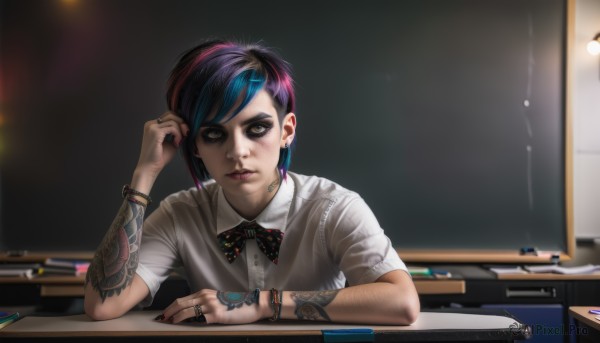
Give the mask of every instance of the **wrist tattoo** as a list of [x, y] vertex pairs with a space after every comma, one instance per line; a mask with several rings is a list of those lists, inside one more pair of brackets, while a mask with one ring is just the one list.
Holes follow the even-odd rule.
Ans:
[[130, 285], [138, 265], [139, 257], [139, 249], [141, 238], [141, 231], [145, 209], [145, 207], [135, 203], [125, 200], [110, 228], [101, 243], [95, 254], [86, 276], [85, 284], [90, 284], [99, 294], [103, 303], [108, 296], [119, 295], [123, 289]]
[[217, 291], [217, 298], [223, 305], [227, 306], [227, 310], [230, 311], [236, 308], [241, 308], [244, 304], [249, 305], [258, 304], [259, 296], [260, 292], [258, 289], [252, 292], [239, 292]]
[[294, 312], [298, 319], [303, 320], [321, 320], [332, 321], [324, 308], [338, 295], [339, 290], [325, 290], [327, 291], [307, 292], [292, 292], [291, 295], [292, 300], [297, 304]]

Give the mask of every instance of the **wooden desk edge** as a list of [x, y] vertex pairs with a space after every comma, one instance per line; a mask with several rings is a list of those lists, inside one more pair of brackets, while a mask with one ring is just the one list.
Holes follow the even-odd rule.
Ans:
[[[13, 338], [34, 338], [47, 337], [51, 338], [66, 337], [149, 337], [172, 336], [189, 336], [208, 337], [212, 336], [229, 337], [268, 336], [319, 336], [323, 335], [322, 330], [317, 329], [303, 330], [299, 329], [281, 330], [255, 330], [227, 331], [227, 325], [223, 325], [223, 331], [200, 331], [196, 330], [182, 331], [164, 331], [160, 330], [148, 331], [83, 331], [67, 332], [41, 331], [35, 332], [13, 331], [0, 329], [0, 337]], [[417, 330], [388, 330], [379, 328], [373, 330], [373, 335], [398, 334], [413, 334], [418, 332], [441, 333], [448, 333], [456, 331], [455, 329]], [[509, 335], [514, 335], [512, 328], [496, 329], [481, 329], [482, 330], [503, 331]], [[523, 339], [528, 336], [524, 333], [520, 332]], [[474, 329], [470, 331], [478, 331], [479, 329]]]
[[94, 255], [93, 251], [32, 251], [20, 256], [10, 256], [5, 253], [0, 252], [0, 262], [21, 263], [27, 263], [44, 262], [48, 258], [66, 259], [85, 260], [92, 260]]
[[[550, 256], [543, 255], [539, 256], [527, 255], [520, 255], [517, 250], [487, 250], [483, 251], [461, 250], [443, 250], [439, 249], [433, 250], [396, 249], [398, 253], [404, 262], [427, 263], [469, 263], [473, 264], [488, 263], [516, 263], [529, 264], [550, 263]], [[564, 252], [560, 252], [560, 262], [571, 261], [571, 256]]]
[[[58, 287], [65, 286], [68, 288], [75, 286], [83, 285], [85, 280], [85, 276], [40, 276], [29, 279], [24, 277], [0, 277], [0, 284], [38, 284], [44, 286], [54, 286]], [[466, 284], [464, 280], [430, 280], [416, 279], [414, 282], [419, 294], [464, 294], [466, 291]], [[80, 293], [73, 293], [74, 297]]]
[[600, 306], [573, 306], [569, 308], [569, 314], [573, 317], [579, 321], [596, 330], [600, 331], [600, 321], [594, 318], [599, 315], [591, 314], [588, 311], [591, 309], [599, 309], [600, 311]]
[[466, 294], [466, 285], [465, 280], [426, 280], [418, 279], [414, 281], [415, 287], [419, 295], [425, 295], [458, 294]]
[[78, 285], [82, 285], [85, 281], [85, 275], [80, 275], [78, 276], [37, 276], [30, 278], [15, 276], [0, 277], [0, 284], [61, 284]]
[[321, 330], [301, 330], [271, 331], [267, 330], [261, 331], [252, 330], [246, 331], [159, 331], [88, 331], [66, 332], [21, 332], [7, 331], [0, 329], [0, 337], [22, 338], [27, 337], [33, 338], [34, 337], [142, 337], [165, 336], [256, 336], [309, 336], [322, 335]]

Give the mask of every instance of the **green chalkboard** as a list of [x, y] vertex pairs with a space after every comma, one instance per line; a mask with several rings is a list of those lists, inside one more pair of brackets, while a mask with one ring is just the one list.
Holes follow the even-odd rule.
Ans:
[[[0, 54], [2, 82], [2, 148], [0, 158], [0, 248], [39, 250], [94, 250], [120, 206], [120, 185], [129, 182], [137, 159], [143, 123], [165, 111], [164, 93], [167, 75], [181, 52], [207, 38], [216, 37], [252, 42], [259, 41], [276, 48], [293, 65], [297, 89], [298, 140], [291, 171], [323, 176], [361, 193], [398, 249], [518, 250], [522, 245], [566, 252], [568, 245], [566, 167], [566, 80], [567, 0], [510, 0], [224, 1], [92, 0], [78, 2], [4, 1], [0, 2]], [[193, 185], [181, 160], [176, 160], [161, 176], [152, 194], [155, 199]]]

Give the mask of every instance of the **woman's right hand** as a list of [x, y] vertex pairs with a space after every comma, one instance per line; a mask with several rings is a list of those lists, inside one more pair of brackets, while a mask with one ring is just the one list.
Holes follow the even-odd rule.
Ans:
[[189, 132], [189, 128], [182, 118], [171, 112], [166, 112], [157, 119], [154, 119], [145, 123], [144, 128], [144, 132], [141, 150], [139, 158], [131, 185], [135, 189], [146, 194], [149, 194], [151, 187], [161, 171], [174, 157], [180, 144]]

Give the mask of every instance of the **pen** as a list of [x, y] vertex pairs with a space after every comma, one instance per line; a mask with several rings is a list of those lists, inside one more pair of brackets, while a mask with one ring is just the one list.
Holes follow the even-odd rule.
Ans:
[[592, 314], [600, 315], [600, 309], [593, 309], [589, 310], [589, 313]]
[[323, 343], [330, 343], [353, 342], [374, 342], [374, 334], [373, 329], [367, 328], [357, 328], [355, 329], [344, 329], [322, 330], [323, 338]]

